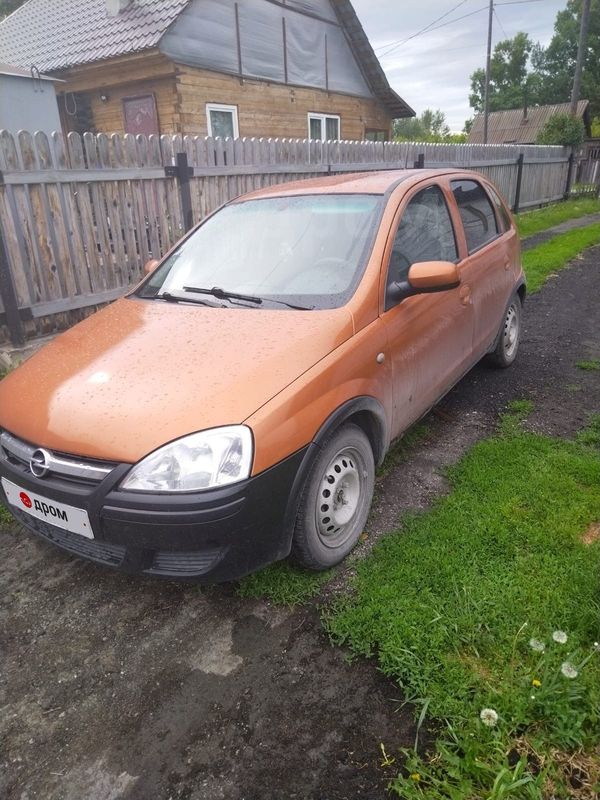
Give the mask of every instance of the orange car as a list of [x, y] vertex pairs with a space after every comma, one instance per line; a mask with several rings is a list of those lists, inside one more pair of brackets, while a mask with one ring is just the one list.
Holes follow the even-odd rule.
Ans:
[[473, 172], [421, 169], [335, 176], [271, 187], [234, 199], [196, 227], [126, 296], [62, 334], [0, 383], [0, 456], [1, 498], [21, 523], [57, 546], [102, 564], [163, 577], [215, 581], [237, 578], [290, 554], [308, 569], [325, 569], [349, 554], [363, 530], [372, 498], [376, 465], [382, 462], [391, 441], [419, 419], [486, 353], [503, 368], [516, 358], [525, 288], [518, 236], [506, 205], [489, 181]]

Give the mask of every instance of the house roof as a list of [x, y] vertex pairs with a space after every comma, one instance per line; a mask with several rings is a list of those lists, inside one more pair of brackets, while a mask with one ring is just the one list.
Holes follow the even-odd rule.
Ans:
[[0, 62], [0, 75], [23, 78], [28, 78], [34, 80], [42, 80], [56, 82], [60, 82], [60, 79], [39, 73], [34, 69], [25, 69], [13, 65]]
[[[132, 0], [124, 10], [114, 16], [107, 16], [106, 0], [28, 0], [24, 4], [0, 23], [0, 57], [29, 70], [32, 65], [45, 72], [63, 70], [70, 67], [137, 52], [156, 47], [163, 36], [191, 0]], [[340, 24], [368, 84], [375, 95], [393, 117], [407, 117], [416, 115], [413, 109], [391, 88], [352, 5], [351, 0], [331, 0]]]
[[[556, 114], [570, 112], [570, 103], [538, 106], [528, 108], [526, 114], [523, 108], [492, 112], [488, 116], [488, 144], [534, 144], [539, 133], [549, 119]], [[480, 114], [475, 117], [468, 139], [468, 143], [473, 144], [483, 143], [484, 121], [484, 115]], [[577, 116], [583, 119], [589, 134], [589, 100], [579, 100], [577, 108]]]
[[72, 66], [136, 52], [154, 47], [190, 0], [137, 0], [115, 16], [108, 16], [106, 0], [29, 0], [0, 23], [0, 58], [28, 69], [32, 65], [45, 72], [60, 70]]

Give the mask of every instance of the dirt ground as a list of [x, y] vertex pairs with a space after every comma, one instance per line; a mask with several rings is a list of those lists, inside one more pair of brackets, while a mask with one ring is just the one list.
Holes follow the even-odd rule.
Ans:
[[[65, 555], [15, 526], [0, 532], [0, 796], [5, 800], [173, 800], [380, 799], [397, 767], [381, 768], [380, 742], [389, 754], [415, 739], [411, 710], [400, 707], [400, 690], [377, 672], [374, 662], [348, 662], [343, 650], [332, 648], [321, 630], [315, 607], [291, 610], [237, 598], [233, 585], [208, 588], [128, 578]], [[600, 411], [600, 371], [583, 371], [574, 366], [578, 360], [600, 358], [600, 250], [597, 246], [526, 303], [524, 340], [518, 362], [506, 372], [478, 365], [428, 417], [429, 433], [405, 460], [379, 481], [364, 552], [377, 537], [394, 528], [403, 510], [426, 507], [446, 487], [442, 471], [477, 440], [489, 434], [508, 400], [527, 397], [536, 404], [530, 423], [535, 430], [568, 436], [584, 425], [589, 413]]]

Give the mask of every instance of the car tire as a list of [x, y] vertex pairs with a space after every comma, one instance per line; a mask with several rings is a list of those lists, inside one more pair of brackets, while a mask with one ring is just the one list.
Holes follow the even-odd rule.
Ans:
[[500, 368], [507, 368], [513, 364], [517, 355], [521, 337], [522, 317], [522, 302], [519, 296], [515, 295], [512, 299], [505, 313], [495, 349], [489, 355], [488, 360], [494, 366]]
[[312, 466], [303, 489], [295, 524], [292, 546], [292, 559], [303, 567], [313, 570], [322, 570], [332, 567], [344, 559], [355, 546], [364, 528], [368, 515], [374, 490], [375, 468], [373, 451], [367, 435], [358, 425], [347, 423], [336, 430], [322, 446]]

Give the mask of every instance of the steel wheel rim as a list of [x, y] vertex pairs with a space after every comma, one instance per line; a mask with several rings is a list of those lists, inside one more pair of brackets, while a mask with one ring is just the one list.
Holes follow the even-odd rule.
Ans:
[[514, 357], [518, 346], [519, 338], [519, 318], [518, 311], [514, 303], [509, 308], [505, 321], [503, 335], [503, 345], [505, 356], [509, 359]]
[[327, 547], [336, 548], [346, 543], [353, 534], [357, 516], [363, 504], [365, 482], [367, 471], [361, 455], [355, 448], [347, 447], [339, 451], [331, 460], [323, 474], [319, 487], [315, 512], [317, 530], [320, 541]]

